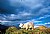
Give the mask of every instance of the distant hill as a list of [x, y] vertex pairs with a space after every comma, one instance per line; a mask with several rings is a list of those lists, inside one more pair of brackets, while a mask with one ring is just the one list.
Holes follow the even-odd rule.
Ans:
[[9, 26], [5, 26], [0, 24], [0, 34], [2, 31], [2, 34], [4, 33], [5, 34], [6, 30], [8, 27]]
[[0, 24], [0, 29], [4, 29], [9, 27], [7, 26], [5, 26]]

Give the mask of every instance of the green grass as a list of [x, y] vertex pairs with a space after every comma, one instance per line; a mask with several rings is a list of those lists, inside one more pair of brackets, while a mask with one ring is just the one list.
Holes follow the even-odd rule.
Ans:
[[50, 34], [50, 33], [43, 31], [38, 30], [40, 29], [31, 30], [19, 29], [18, 31], [18, 29], [14, 27], [15, 28], [9, 28], [7, 29], [5, 34]]

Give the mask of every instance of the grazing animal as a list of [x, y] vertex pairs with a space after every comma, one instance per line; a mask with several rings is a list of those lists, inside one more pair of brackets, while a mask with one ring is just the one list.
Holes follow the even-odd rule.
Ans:
[[23, 24], [24, 23], [20, 23], [19, 27], [23, 28], [27, 29], [25, 30], [32, 29], [33, 31], [34, 26], [32, 22], [30, 22]]

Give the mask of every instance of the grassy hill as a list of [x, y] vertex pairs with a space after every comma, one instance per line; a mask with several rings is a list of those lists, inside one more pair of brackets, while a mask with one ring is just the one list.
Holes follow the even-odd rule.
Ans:
[[5, 34], [50, 34], [50, 28], [46, 28], [45, 26], [39, 26], [38, 28], [34, 28], [34, 30], [28, 29], [29, 30], [22, 29], [18, 29], [15, 27], [10, 27], [7, 29]]

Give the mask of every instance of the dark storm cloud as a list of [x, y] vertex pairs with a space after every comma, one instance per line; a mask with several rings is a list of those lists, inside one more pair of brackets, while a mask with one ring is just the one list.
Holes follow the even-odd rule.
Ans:
[[[17, 21], [17, 19], [21, 19], [21, 21], [20, 20], [17, 23], [19, 22], [20, 23], [20, 22], [26, 22], [27, 20], [29, 21], [29, 20], [31, 20], [31, 19], [35, 19], [36, 24], [38, 22], [42, 23], [43, 20], [39, 21], [38, 20], [43, 19], [44, 18], [46, 20], [46, 18], [43, 17], [41, 17], [44, 16], [48, 18], [48, 17], [47, 17], [48, 15], [50, 15], [50, 0], [23, 0], [21, 1], [21, 0], [0, 0], [0, 14], [3, 16], [0, 16], [0, 20], [5, 20], [5, 21]], [[38, 16], [39, 18], [37, 18]], [[10, 22], [12, 24], [12, 22]], [[45, 23], [44, 21], [43, 23]], [[47, 15], [47, 16], [44, 15]], [[37, 20], [37, 19], [39, 19]], [[3, 14], [3, 15], [2, 14]], [[50, 16], [49, 16], [50, 17]], [[24, 21], [23, 21], [24, 20]], [[33, 20], [34, 21], [34, 20]], [[37, 21], [36, 20], [37, 20]], [[15, 23], [16, 23], [16, 22]], [[39, 24], [39, 23], [38, 23]]]
[[[32, 1], [34, 0], [29, 0], [25, 1], [27, 0], [23, 1], [13, 0], [3, 0], [5, 1], [2, 0], [1, 4], [0, 13], [9, 14], [13, 14], [11, 13], [16, 14], [18, 14], [20, 12], [29, 12], [33, 14], [34, 17], [36, 14], [36, 16], [44, 14], [42, 15], [46, 14], [44, 12], [46, 11], [41, 11], [41, 9], [47, 8], [50, 4], [49, 0], [48, 1], [46, 0], [40, 0], [42, 1], [38, 0], [39, 1], [36, 0]], [[27, 3], [26, 4], [26, 2], [27, 2]], [[30, 4], [29, 5], [29, 3], [30, 3]], [[41, 13], [40, 14], [40, 12], [41, 12]], [[37, 13], [38, 13], [39, 14], [37, 14]]]
[[[10, 1], [6, 0], [2, 1], [1, 4], [0, 13], [5, 14], [13, 14], [11, 13], [15, 14], [20, 13], [18, 12], [22, 11], [30, 9], [26, 6], [21, 4], [22, 3], [16, 2], [15, 6], [11, 5]], [[12, 2], [12, 4], [13, 4], [13, 3]]]

